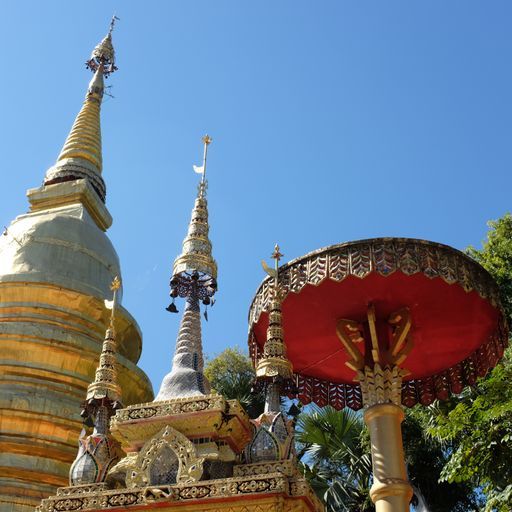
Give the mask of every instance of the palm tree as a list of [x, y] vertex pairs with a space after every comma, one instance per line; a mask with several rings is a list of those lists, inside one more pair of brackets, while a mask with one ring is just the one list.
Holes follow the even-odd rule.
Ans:
[[[372, 473], [369, 436], [362, 420], [361, 414], [349, 410], [337, 411], [330, 407], [308, 407], [308, 410], [300, 415], [297, 424], [297, 432], [298, 454], [302, 462], [304, 473], [319, 496], [324, 501], [329, 512], [366, 512], [375, 510], [368, 494], [372, 481]], [[472, 487], [463, 483], [447, 483], [439, 480], [448, 455], [444, 447], [426, 434], [425, 420], [427, 413], [421, 408], [408, 411], [403, 426], [404, 444], [408, 475], [415, 494], [412, 502], [418, 512], [468, 512], [476, 509], [476, 497]]]
[[304, 473], [317, 494], [324, 501], [329, 512], [369, 512], [375, 510], [368, 493], [371, 482], [371, 458], [360, 443], [364, 426], [360, 414], [347, 410], [337, 411], [331, 407], [320, 408], [312, 406], [298, 417], [296, 438], [298, 453]]

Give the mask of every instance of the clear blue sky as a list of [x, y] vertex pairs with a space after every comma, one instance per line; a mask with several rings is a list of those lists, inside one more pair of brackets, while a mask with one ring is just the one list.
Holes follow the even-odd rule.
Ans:
[[328, 244], [367, 237], [400, 236], [424, 238], [462, 248], [480, 244], [486, 233], [486, 222], [510, 210], [511, 180], [512, 3], [505, 1], [316, 1], [150, 1], [28, 2], [19, 0], [1, 2], [0, 15], [3, 78], [0, 82], [2, 180], [0, 223], [5, 224], [27, 209], [25, 189], [39, 185], [47, 168], [54, 162], [81, 104], [90, 75], [82, 64], [106, 31], [112, 12], [121, 18], [114, 34], [119, 70], [109, 79], [115, 99], [106, 99], [103, 108], [104, 177], [108, 187], [107, 205], [115, 220], [109, 234], [120, 256], [124, 281], [124, 305], [134, 314], [145, 336], [141, 364], [157, 387], [169, 368], [180, 316], [167, 313], [169, 276], [187, 227], [198, 179], [191, 166], [201, 162], [201, 136], [207, 131], [213, 138], [209, 162], [211, 238], [219, 268], [217, 303], [204, 330], [205, 352], [212, 355], [231, 345], [246, 346], [247, 309], [263, 274], [260, 264], [278, 240], [287, 260]]

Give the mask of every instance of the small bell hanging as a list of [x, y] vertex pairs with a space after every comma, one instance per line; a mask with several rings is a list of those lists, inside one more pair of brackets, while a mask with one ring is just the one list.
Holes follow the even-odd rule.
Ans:
[[177, 313], [179, 312], [175, 304], [174, 297], [172, 301], [169, 305], [169, 306], [165, 308], [168, 312], [173, 313]]

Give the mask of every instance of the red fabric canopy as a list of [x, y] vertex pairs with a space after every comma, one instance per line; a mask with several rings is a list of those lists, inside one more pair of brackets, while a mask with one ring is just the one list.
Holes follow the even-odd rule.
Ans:
[[[391, 314], [406, 306], [410, 312], [412, 325], [410, 334], [415, 345], [401, 366], [410, 371], [402, 385], [402, 402], [409, 407], [417, 403], [430, 404], [435, 398], [444, 399], [451, 393], [460, 393], [464, 386], [473, 384], [498, 362], [508, 341], [508, 331], [500, 303], [498, 287], [491, 277], [478, 263], [459, 251], [444, 245], [417, 239], [384, 238], [348, 242], [315, 251], [282, 266], [279, 273], [279, 282], [285, 297], [282, 304], [284, 337], [295, 374], [295, 386], [290, 385], [286, 392], [290, 397], [297, 396], [305, 403], [313, 401], [321, 405], [331, 404], [338, 409], [347, 406], [357, 409], [363, 406], [359, 384], [354, 382], [355, 372], [345, 365], [348, 357], [336, 333], [336, 324], [341, 318], [365, 323], [369, 303], [374, 305], [378, 321], [386, 322]], [[252, 356], [256, 360], [265, 343], [272, 284], [267, 278], [257, 291], [249, 313], [250, 324], [249, 343]]]
[[[327, 279], [318, 286], [306, 285], [299, 294], [289, 293], [282, 306], [284, 333], [290, 359], [296, 373], [337, 383], [352, 383], [356, 373], [345, 365], [348, 357], [336, 333], [337, 320], [344, 318], [365, 322], [366, 318], [367, 304], [374, 303], [378, 319], [387, 320], [390, 314], [405, 306], [409, 307], [412, 322], [411, 335], [414, 341], [414, 348], [402, 366], [412, 372], [406, 379], [421, 378], [436, 374], [465, 359], [490, 337], [498, 324], [499, 311], [474, 291], [467, 292], [456, 284], [448, 284], [440, 278], [431, 279], [422, 274], [408, 276], [399, 271], [387, 277], [373, 273], [363, 279], [351, 276], [339, 283]], [[255, 339], [262, 350], [265, 339], [269, 315], [263, 312], [254, 328]]]

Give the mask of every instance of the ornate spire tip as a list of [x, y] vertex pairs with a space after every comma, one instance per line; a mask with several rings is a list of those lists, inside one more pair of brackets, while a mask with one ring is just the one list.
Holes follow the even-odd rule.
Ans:
[[121, 281], [118, 276], [115, 276], [110, 286], [110, 289], [113, 291], [118, 291], [121, 286]]
[[110, 320], [108, 329], [114, 331], [114, 323], [116, 311], [117, 303], [117, 293], [121, 286], [121, 281], [119, 277], [115, 276], [110, 286], [110, 288], [113, 293], [113, 297], [111, 301], [105, 299], [105, 307], [111, 310]]
[[284, 255], [281, 253], [280, 252], [280, 248], [278, 244], [276, 242], [274, 249], [274, 250], [271, 256], [272, 259], [276, 260], [277, 264], [280, 260]]
[[120, 19], [114, 15], [111, 20], [108, 33], [94, 49], [89, 60], [86, 63], [86, 67], [95, 73], [99, 69], [106, 78], [118, 69], [115, 65], [115, 53], [112, 41], [112, 34], [116, 21]]

